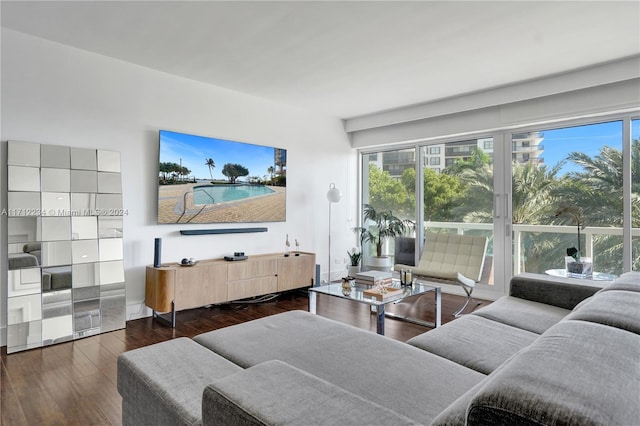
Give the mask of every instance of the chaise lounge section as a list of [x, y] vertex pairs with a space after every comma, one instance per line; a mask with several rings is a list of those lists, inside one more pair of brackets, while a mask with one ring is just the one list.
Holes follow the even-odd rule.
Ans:
[[602, 290], [591, 281], [555, 278], [525, 273], [511, 279], [510, 295], [434, 330], [419, 335], [405, 343], [301, 311], [288, 312], [209, 332], [191, 339], [181, 338], [126, 352], [118, 358], [118, 388], [123, 398], [123, 424], [202, 424], [206, 425], [325, 424], [422, 424], [447, 425], [526, 424], [625, 425], [640, 424], [640, 310], [640, 273], [627, 273]]

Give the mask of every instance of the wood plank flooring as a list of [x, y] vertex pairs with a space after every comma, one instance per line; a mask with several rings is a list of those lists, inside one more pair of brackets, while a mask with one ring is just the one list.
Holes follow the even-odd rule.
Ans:
[[[2, 347], [0, 394], [0, 424], [9, 426], [20, 425], [121, 425], [121, 400], [116, 387], [116, 360], [118, 355], [125, 351], [182, 336], [191, 337], [204, 332], [291, 310], [308, 310], [308, 298], [305, 291], [293, 291], [281, 295], [275, 300], [258, 304], [232, 304], [183, 311], [177, 314], [177, 327], [172, 329], [150, 318], [129, 321], [125, 329], [90, 337], [84, 339], [7, 355], [6, 347]], [[375, 315], [370, 315], [369, 306], [319, 295], [317, 314], [375, 332], [376, 326]], [[391, 306], [388, 311], [407, 314], [428, 321], [434, 321], [433, 297], [427, 294], [418, 304], [401, 303]], [[386, 336], [403, 341], [430, 329], [417, 325], [388, 318], [385, 322]], [[464, 297], [442, 294], [442, 324], [452, 320], [452, 314], [464, 301]], [[469, 306], [466, 313], [474, 308]], [[483, 305], [491, 303], [483, 300]]]

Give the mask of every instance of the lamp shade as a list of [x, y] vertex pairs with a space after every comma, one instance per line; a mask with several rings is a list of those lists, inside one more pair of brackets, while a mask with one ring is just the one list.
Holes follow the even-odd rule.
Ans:
[[331, 183], [330, 186], [329, 190], [327, 193], [327, 198], [330, 203], [336, 203], [336, 202], [340, 201], [342, 195], [339, 189], [336, 188], [334, 183]]

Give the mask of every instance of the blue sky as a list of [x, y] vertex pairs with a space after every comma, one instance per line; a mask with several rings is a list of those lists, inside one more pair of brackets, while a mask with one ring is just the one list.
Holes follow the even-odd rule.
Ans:
[[249, 176], [257, 176], [262, 177], [268, 174], [267, 170], [270, 166], [274, 166], [274, 149], [275, 148], [212, 138], [160, 130], [160, 162], [173, 162], [179, 164], [182, 159], [182, 165], [191, 170], [191, 175], [199, 179], [210, 179], [209, 168], [204, 164], [208, 158], [213, 158], [216, 167], [212, 169], [213, 179], [227, 179], [221, 172], [226, 163], [237, 163], [249, 169]]
[[[544, 145], [544, 150], [541, 156], [548, 167], [552, 167], [558, 162], [565, 158], [570, 153], [575, 151], [584, 153], [592, 157], [597, 156], [603, 146], [608, 146], [622, 151], [622, 121], [612, 122], [542, 131], [544, 138], [541, 144]], [[581, 171], [581, 168], [567, 161], [561, 170], [560, 175], [573, 171]], [[640, 121], [634, 121], [635, 136], [640, 135]]]

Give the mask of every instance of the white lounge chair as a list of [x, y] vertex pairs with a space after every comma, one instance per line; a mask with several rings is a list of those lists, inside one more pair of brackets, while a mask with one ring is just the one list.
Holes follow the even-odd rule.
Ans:
[[461, 285], [467, 295], [467, 299], [462, 307], [454, 313], [454, 317], [458, 318], [472, 299], [472, 293], [476, 283], [481, 279], [487, 246], [487, 238], [482, 236], [428, 233], [425, 240], [425, 244], [418, 266], [413, 266], [402, 264], [396, 264], [393, 270], [411, 269], [414, 276]]

